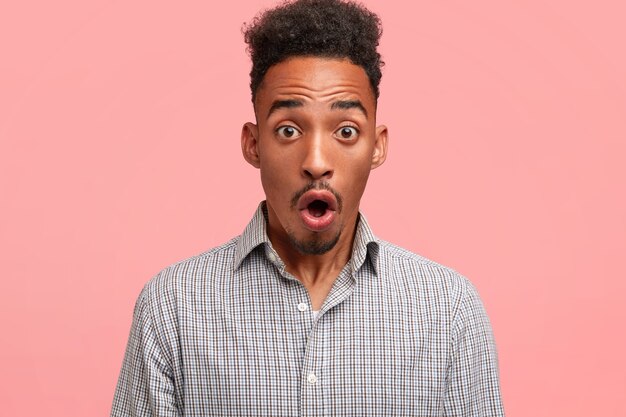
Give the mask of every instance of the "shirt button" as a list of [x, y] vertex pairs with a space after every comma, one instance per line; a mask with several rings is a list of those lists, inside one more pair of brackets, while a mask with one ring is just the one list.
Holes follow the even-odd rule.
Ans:
[[299, 311], [303, 312], [307, 310], [308, 309], [308, 305], [305, 303], [299, 303], [297, 307]]
[[268, 255], [267, 254], [269, 260], [273, 263], [277, 262], [275, 261], [277, 260], [275, 255], [273, 254], [275, 253], [269, 252]]
[[307, 376], [307, 379], [308, 383], [313, 384], [315, 384], [317, 382], [317, 378], [315, 374], [311, 373]]

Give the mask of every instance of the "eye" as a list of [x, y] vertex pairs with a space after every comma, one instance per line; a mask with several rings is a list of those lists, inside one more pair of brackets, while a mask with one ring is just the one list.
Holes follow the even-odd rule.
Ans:
[[299, 130], [292, 126], [286, 125], [287, 126], [282, 126], [276, 129], [276, 133], [277, 133], [279, 137], [290, 139], [299, 137], [302, 134]]
[[335, 131], [335, 137], [336, 137], [343, 140], [352, 140], [357, 138], [359, 134], [359, 130], [357, 128], [350, 126], [344, 126]]

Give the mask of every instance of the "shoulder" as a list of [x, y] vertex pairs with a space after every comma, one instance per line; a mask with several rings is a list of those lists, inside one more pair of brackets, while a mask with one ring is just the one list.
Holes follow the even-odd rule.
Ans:
[[235, 250], [239, 235], [224, 244], [173, 264], [163, 269], [145, 284], [140, 296], [146, 304], [154, 305], [158, 304], [162, 305], [169, 300], [173, 300], [187, 293], [194, 287], [219, 284], [219, 278], [228, 276], [232, 272]]
[[468, 328], [483, 329], [485, 334], [489, 334], [490, 325], [482, 301], [476, 288], [470, 280], [455, 270], [403, 248], [385, 241], [379, 241], [378, 267], [382, 277], [399, 292], [414, 300], [412, 301], [434, 315], [444, 314], [453, 325], [455, 333]]
[[418, 291], [422, 295], [439, 298], [443, 297], [451, 304], [453, 309], [459, 306], [468, 293], [474, 293], [475, 289], [469, 279], [452, 268], [439, 263], [389, 242], [382, 240], [378, 240], [378, 269], [385, 277], [398, 285]]

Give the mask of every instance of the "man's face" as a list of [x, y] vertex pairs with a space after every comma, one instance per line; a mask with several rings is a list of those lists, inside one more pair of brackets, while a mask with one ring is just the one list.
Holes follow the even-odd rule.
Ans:
[[257, 125], [246, 123], [242, 131], [242, 150], [247, 161], [260, 170], [262, 184], [266, 195], [270, 238], [294, 247], [303, 254], [321, 254], [331, 249], [342, 237], [351, 241], [358, 213], [359, 203], [367, 182], [370, 170], [382, 164], [386, 158], [387, 130], [384, 126], [375, 127], [375, 100], [367, 75], [363, 69], [347, 60], [312, 57], [294, 57], [273, 66], [267, 72], [257, 92], [255, 107]]

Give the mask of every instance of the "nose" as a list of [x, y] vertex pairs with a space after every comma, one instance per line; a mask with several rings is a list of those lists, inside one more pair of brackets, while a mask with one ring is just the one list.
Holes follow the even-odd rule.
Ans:
[[302, 163], [302, 173], [307, 179], [312, 180], [329, 179], [333, 176], [332, 158], [330, 146], [332, 142], [320, 134], [316, 134], [309, 137], [303, 144], [305, 148]]

